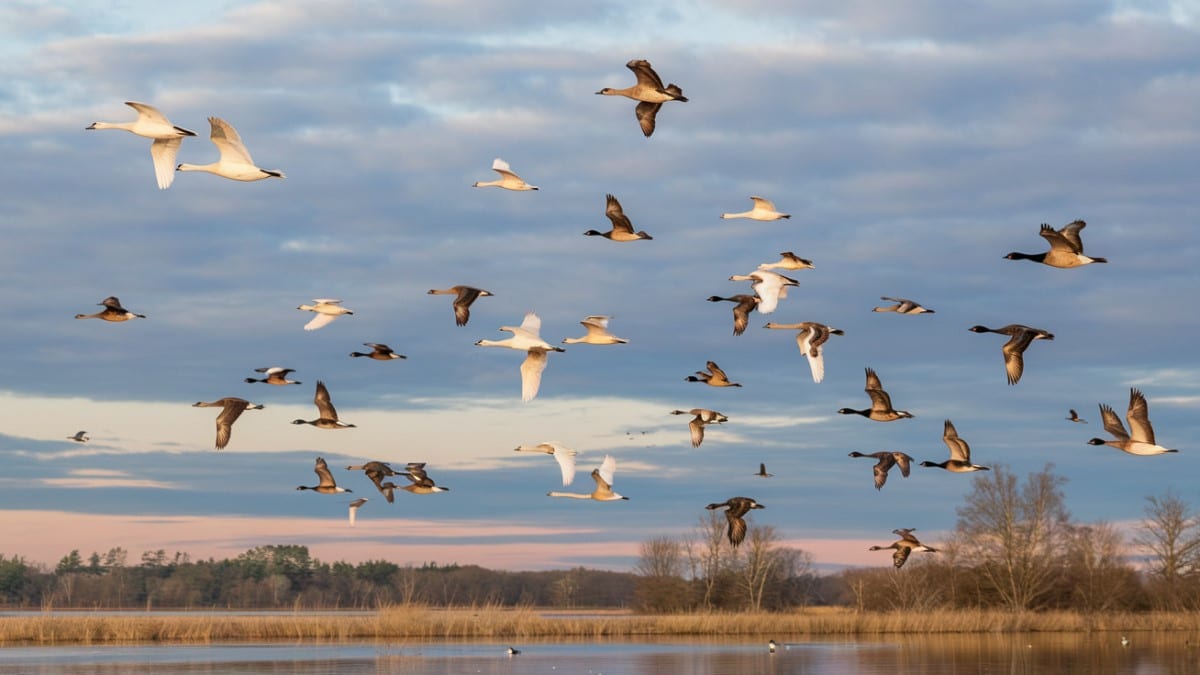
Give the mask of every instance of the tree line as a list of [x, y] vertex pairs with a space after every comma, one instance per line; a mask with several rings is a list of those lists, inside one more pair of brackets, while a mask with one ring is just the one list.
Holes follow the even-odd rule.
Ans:
[[920, 610], [937, 608], [1030, 610], [1063, 609], [1085, 611], [1200, 610], [1200, 513], [1175, 493], [1147, 497], [1144, 513], [1128, 541], [1110, 522], [1079, 523], [1068, 512], [1062, 488], [1066, 481], [1050, 465], [1021, 479], [1002, 465], [976, 477], [958, 510], [956, 528], [943, 542], [922, 541], [939, 549], [937, 553], [916, 553], [898, 570], [883, 553], [879, 565], [824, 575], [815, 574], [810, 552], [784, 545], [775, 527], [751, 524], [739, 548], [728, 543], [722, 512], [708, 511], [688, 534], [644, 540], [633, 572], [593, 570], [499, 571], [472, 565], [400, 565], [384, 560], [326, 563], [312, 557], [303, 545], [261, 545], [230, 559], [192, 560], [185, 552], [147, 551], [135, 562], [122, 547], [84, 557], [72, 550], [51, 570], [17, 557], [0, 554], [0, 603], [17, 607], [321, 609], [334, 608], [369, 609], [407, 603], [441, 606], [623, 607], [648, 612], [782, 610], [809, 605], [842, 605], [864, 611]]

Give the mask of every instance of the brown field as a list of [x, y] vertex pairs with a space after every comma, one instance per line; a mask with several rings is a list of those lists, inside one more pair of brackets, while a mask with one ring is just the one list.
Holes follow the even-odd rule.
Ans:
[[859, 634], [1137, 631], [1200, 631], [1200, 613], [1121, 613], [1087, 614], [1068, 612], [1011, 613], [992, 611], [933, 611], [917, 613], [858, 612], [839, 608], [810, 608], [787, 613], [701, 613], [681, 615], [640, 615], [624, 612], [583, 610], [574, 612], [522, 608], [438, 609], [405, 605], [366, 615], [306, 614], [264, 615], [197, 612], [193, 615], [148, 616], [107, 613], [62, 616], [49, 612], [0, 618], [0, 646], [152, 642], [205, 643], [228, 641], [398, 639], [484, 638], [489, 639], [572, 638], [612, 638], [642, 636], [771, 636], [778, 639], [806, 635], [850, 635]]

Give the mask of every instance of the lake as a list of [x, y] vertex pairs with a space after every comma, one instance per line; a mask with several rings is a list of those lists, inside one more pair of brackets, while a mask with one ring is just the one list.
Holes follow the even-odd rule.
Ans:
[[377, 673], [403, 673], [417, 675], [476, 673], [485, 675], [528, 674], [651, 675], [661, 673], [680, 673], [745, 675], [801, 673], [819, 675], [856, 673], [864, 675], [994, 673], [1013, 674], [1040, 673], [1092, 675], [1117, 674], [1193, 675], [1200, 672], [1200, 649], [1191, 646], [1197, 638], [1189, 633], [1130, 633], [1127, 647], [1116, 633], [1073, 634], [902, 635], [855, 639], [783, 638], [778, 652], [770, 655], [763, 640], [748, 640], [671, 638], [603, 641], [532, 641], [513, 645], [523, 653], [509, 657], [506, 643], [475, 641], [404, 641], [337, 643], [255, 643], [251, 644], [16, 647], [0, 649], [0, 675], [112, 675], [128, 673], [183, 673], [208, 675], [278, 673], [297, 675], [343, 675]]

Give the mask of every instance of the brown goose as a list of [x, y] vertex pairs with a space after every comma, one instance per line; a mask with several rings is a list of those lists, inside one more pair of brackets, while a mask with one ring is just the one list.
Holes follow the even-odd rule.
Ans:
[[297, 486], [296, 490], [309, 490], [324, 494], [332, 494], [346, 492], [352, 492], [352, 490], [340, 487], [338, 487], [323, 457], [316, 457], [314, 471], [318, 477], [319, 481], [318, 485], [314, 486]]
[[889, 470], [894, 466], [898, 466], [904, 478], [909, 476], [912, 457], [902, 452], [896, 451], [884, 451], [866, 454], [854, 451], [848, 455], [855, 458], [866, 457], [874, 458], [878, 461], [873, 467], [874, 485], [876, 490], [881, 490], [886, 482]]
[[635, 85], [621, 89], [603, 88], [595, 94], [604, 95], [624, 96], [640, 102], [635, 111], [640, 126], [645, 136], [650, 137], [655, 129], [657, 113], [663, 103], [669, 101], [688, 102], [680, 87], [672, 83], [664, 87], [661, 80], [647, 60], [630, 60], [625, 66], [633, 71], [637, 79]]
[[872, 420], [885, 422], [914, 417], [909, 411], [893, 410], [889, 394], [882, 389], [881, 382], [874, 370], [868, 367], [866, 371], [866, 383], [865, 390], [871, 398], [872, 404], [871, 408], [860, 410], [845, 408], [837, 410], [841, 414], [857, 414]]
[[922, 306], [914, 301], [904, 298], [897, 298], [885, 296], [881, 296], [880, 300], [897, 303], [893, 305], [885, 307], [874, 307], [872, 312], [892, 312], [902, 314], [914, 315], [928, 313], [935, 313], [935, 311]]
[[844, 331], [816, 322], [802, 322], [790, 324], [781, 324], [770, 322], [764, 325], [767, 329], [786, 329], [797, 330], [796, 340], [799, 350], [807, 359], [814, 382], [819, 383], [823, 381], [824, 375], [823, 346], [831, 335], [845, 335]]
[[462, 285], [455, 285], [448, 289], [430, 289], [427, 294], [442, 295], [456, 295], [452, 304], [457, 325], [466, 326], [470, 317], [469, 307], [478, 297], [494, 296], [491, 292], [473, 287]]
[[314, 398], [314, 402], [318, 410], [318, 418], [311, 420], [295, 419], [292, 424], [308, 424], [323, 429], [341, 429], [354, 427], [357, 425], [341, 422], [333, 405], [328, 391], [323, 382], [317, 381]]
[[1069, 409], [1069, 415], [1066, 419], [1072, 422], [1079, 423], [1087, 423], [1085, 419], [1080, 418], [1077, 413], [1074, 409]]
[[406, 467], [406, 471], [400, 474], [409, 478], [410, 484], [400, 488], [414, 494], [429, 494], [449, 491], [449, 488], [436, 485], [435, 481], [429, 477], [424, 468], [425, 463], [409, 463]]
[[258, 379], [248, 377], [243, 380], [247, 383], [265, 383], [271, 385], [298, 385], [303, 383], [287, 379], [288, 373], [295, 372], [292, 368], [274, 367], [264, 367], [260, 368], [256, 368], [255, 372], [266, 374], [266, 378]]
[[[387, 463], [378, 461], [369, 461], [360, 465], [348, 465], [345, 470], [359, 470], [364, 471], [365, 475], [372, 481], [377, 488], [385, 497], [389, 503], [393, 503], [394, 499], [393, 494], [394, 484], [389, 483], [385, 484], [382, 479], [392, 476], [403, 475], [402, 473], [394, 471]], [[385, 487], [385, 485], [391, 485], [391, 487]]]
[[110, 296], [97, 304], [103, 306], [105, 309], [99, 312], [91, 314], [76, 314], [75, 319], [90, 319], [94, 318], [112, 322], [122, 322], [137, 318], [146, 318], [146, 316], [132, 312], [122, 307], [119, 300], [116, 296]]
[[733, 326], [733, 335], [738, 336], [743, 334], [748, 324], [749, 313], [755, 310], [760, 302], [760, 298], [756, 295], [739, 294], [730, 297], [710, 296], [707, 300], [711, 302], [729, 301], [735, 303], [733, 310], [734, 321]]
[[81, 430], [76, 432], [73, 436], [65, 437], [68, 439], [76, 442], [83, 443], [88, 441], [91, 439], [86, 435], [86, 431]]
[[1092, 263], [1108, 263], [1105, 258], [1087, 256], [1083, 254], [1083, 246], [1080, 233], [1087, 223], [1082, 220], [1076, 220], [1057, 230], [1048, 224], [1041, 224], [1039, 234], [1050, 244], [1050, 250], [1044, 253], [1032, 254], [1013, 252], [1006, 255], [1005, 259], [1016, 260], [1029, 260], [1062, 269], [1073, 268]]
[[710, 360], [706, 362], [707, 372], [703, 371], [698, 371], [693, 375], [688, 376], [684, 381], [693, 382], [702, 382], [710, 386], [717, 387], [742, 387], [741, 383], [734, 383], [729, 381], [725, 372], [714, 362]]
[[752, 475], [765, 478], [773, 477], [773, 474], [767, 472], [765, 468], [765, 463], [760, 463], [760, 467], [758, 472]]
[[592, 229], [584, 232], [584, 236], [600, 236], [615, 241], [622, 242], [635, 241], [640, 239], [653, 240], [652, 236], [643, 231], [634, 231], [631, 221], [623, 212], [621, 205], [615, 196], [611, 194], [606, 194], [606, 215], [612, 223], [612, 229], [607, 232], [602, 232]]
[[719, 424], [729, 420], [726, 416], [716, 411], [705, 409], [692, 409], [688, 411], [675, 410], [670, 413], [676, 415], [694, 415], [693, 419], [689, 423], [689, 428], [693, 447], [699, 447], [703, 441], [704, 435], [704, 426], [710, 424]]
[[1011, 338], [1002, 346], [1008, 383], [1013, 386], [1019, 381], [1023, 373], [1023, 353], [1034, 340], [1040, 339], [1053, 340], [1054, 335], [1042, 329], [1016, 324], [1010, 324], [1000, 328], [992, 329], [978, 324], [968, 329], [973, 332], [980, 333], [988, 332], [1006, 335]]
[[407, 359], [405, 355], [396, 353], [388, 345], [380, 343], [363, 343], [364, 346], [372, 347], [373, 352], [365, 353], [355, 351], [350, 353], [349, 356], [354, 357], [364, 357], [376, 360], [386, 361], [398, 359]]
[[887, 546], [873, 546], [868, 549], [872, 551], [895, 549], [893, 556], [894, 565], [897, 569], [901, 568], [913, 551], [928, 552], [938, 552], [938, 550], [921, 544], [912, 533], [915, 530], [908, 528], [893, 530], [893, 533], [899, 535], [900, 539]]
[[921, 467], [932, 467], [941, 468], [951, 472], [962, 473], [986, 470], [990, 470], [989, 467], [973, 464], [970, 459], [970, 447], [968, 443], [959, 437], [955, 428], [951, 421], [947, 419], [944, 424], [943, 441], [949, 449], [950, 457], [946, 461], [939, 463], [928, 461], [921, 462]]
[[218, 415], [216, 419], [216, 435], [215, 448], [219, 450], [224, 449], [230, 440], [232, 425], [246, 409], [256, 410], [263, 409], [263, 405], [251, 403], [247, 400], [235, 397], [226, 397], [210, 402], [195, 402], [192, 407], [221, 407], [222, 411]]
[[764, 505], [757, 503], [753, 498], [739, 497], [732, 497], [724, 502], [708, 504], [705, 509], [711, 510], [726, 508], [725, 515], [728, 522], [727, 537], [734, 549], [740, 545], [746, 536], [747, 526], [743, 517], [753, 509], [766, 509]]
[[1148, 404], [1143, 394], [1137, 389], [1130, 389], [1130, 400], [1126, 416], [1129, 426], [1129, 433], [1127, 433], [1119, 417], [1112, 408], [1104, 404], [1099, 405], [1104, 427], [1115, 439], [1107, 441], [1095, 437], [1087, 442], [1092, 445], [1108, 445], [1129, 454], [1145, 456], [1179, 452], [1178, 450], [1165, 448], [1156, 444], [1154, 432], [1148, 417]]

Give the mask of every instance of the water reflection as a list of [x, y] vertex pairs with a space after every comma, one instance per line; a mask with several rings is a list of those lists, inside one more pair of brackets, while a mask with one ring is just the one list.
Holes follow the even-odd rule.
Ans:
[[860, 638], [777, 638], [782, 646], [775, 655], [768, 653], [764, 640], [691, 639], [683, 638], [599, 641], [530, 641], [515, 645], [523, 652], [510, 658], [506, 652], [508, 644], [481, 641], [227, 644], [211, 645], [139, 645], [0, 648], [0, 675], [96, 675], [180, 673], [212, 675], [270, 673], [305, 675], [345, 675], [370, 673], [519, 675], [581, 673], [600, 675], [646, 675], [681, 672], [703, 675], [878, 674], [960, 675], [967, 674], [1191, 675], [1200, 672], [1200, 650], [1190, 646], [1198, 637], [1189, 633], [1129, 633], [1130, 645], [1123, 646], [1117, 633], [1041, 634], [904, 635]]

